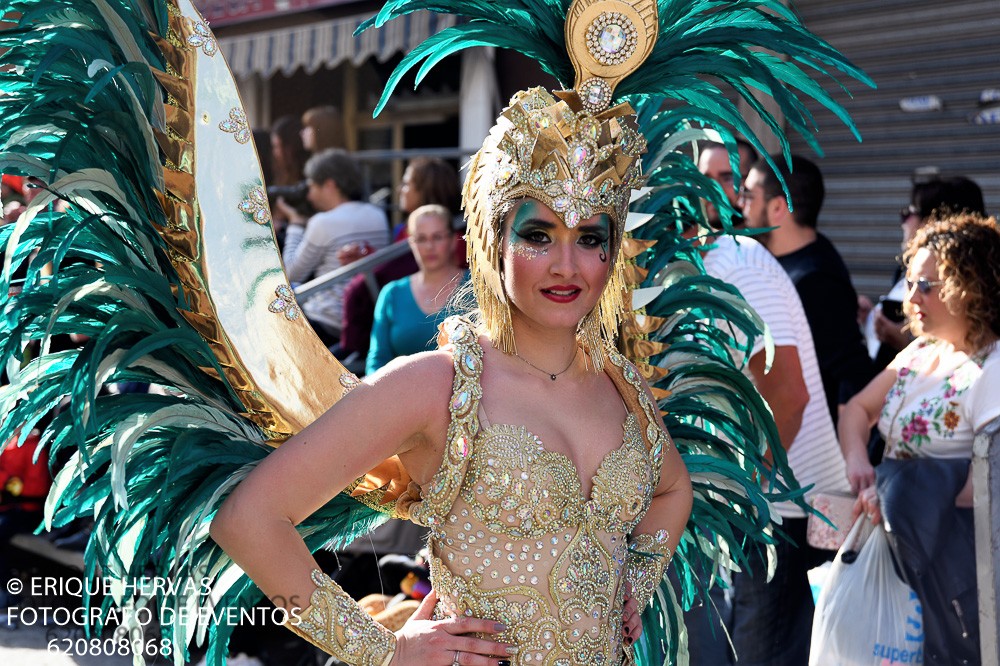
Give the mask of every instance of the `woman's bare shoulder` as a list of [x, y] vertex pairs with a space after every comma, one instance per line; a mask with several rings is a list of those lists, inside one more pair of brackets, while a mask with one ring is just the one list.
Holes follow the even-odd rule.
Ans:
[[397, 450], [412, 477], [420, 483], [429, 480], [441, 462], [440, 445], [445, 441], [450, 418], [449, 407], [454, 376], [454, 364], [450, 350], [440, 349], [395, 359], [371, 376], [365, 377], [363, 386], [355, 390], [369, 393], [372, 398], [374, 411], [383, 415], [385, 421], [406, 424], [399, 428], [401, 444]]
[[409, 395], [415, 400], [422, 402], [429, 400], [447, 401], [452, 389], [454, 373], [454, 363], [450, 348], [437, 349], [394, 359], [374, 374], [365, 377], [363, 382], [376, 389], [390, 390], [394, 395]]

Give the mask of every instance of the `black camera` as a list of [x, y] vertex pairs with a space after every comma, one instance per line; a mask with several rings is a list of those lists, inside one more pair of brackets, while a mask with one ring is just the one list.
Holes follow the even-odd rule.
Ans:
[[901, 301], [890, 299], [883, 297], [880, 301], [882, 314], [888, 319], [895, 323], [899, 323], [903, 322], [905, 318], [905, 314], [903, 310], [903, 304]]
[[267, 193], [269, 200], [273, 201], [278, 198], [282, 198], [291, 206], [297, 208], [306, 202], [309, 186], [307, 181], [303, 181], [293, 185], [276, 185], [267, 187]]

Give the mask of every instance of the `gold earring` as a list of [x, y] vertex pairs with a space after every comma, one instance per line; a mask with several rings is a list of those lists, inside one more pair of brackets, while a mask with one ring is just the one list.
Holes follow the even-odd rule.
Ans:
[[593, 363], [595, 371], [599, 372], [603, 370], [604, 354], [604, 344], [601, 327], [601, 317], [597, 314], [598, 307], [581, 320], [577, 333], [579, 342], [587, 352], [589, 357]]
[[480, 306], [482, 317], [494, 347], [503, 353], [510, 355], [516, 354], [516, 346], [514, 341], [511, 315], [509, 302], [490, 291], [485, 299], [485, 303]]

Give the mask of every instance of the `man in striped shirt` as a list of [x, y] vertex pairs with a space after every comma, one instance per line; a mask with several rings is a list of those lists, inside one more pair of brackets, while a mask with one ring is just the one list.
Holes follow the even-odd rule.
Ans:
[[[328, 149], [311, 157], [305, 166], [305, 174], [309, 187], [307, 198], [319, 212], [307, 219], [298, 211], [279, 200], [278, 206], [289, 219], [283, 254], [286, 273], [291, 284], [301, 283], [340, 268], [343, 264], [341, 251], [352, 246], [364, 248], [363, 254], [386, 247], [390, 240], [388, 220], [383, 210], [369, 203], [360, 201], [362, 190], [361, 173], [353, 157], [341, 149]], [[334, 285], [301, 304], [303, 312], [322, 340], [329, 346], [339, 343], [343, 316], [343, 295], [346, 285], [346, 281]]]
[[[802, 486], [813, 486], [808, 495], [818, 492], [849, 492], [844, 464], [826, 401], [811, 331], [796, 289], [782, 267], [763, 245], [749, 238], [721, 236], [703, 258], [708, 274], [735, 285], [769, 328], [776, 349], [771, 369], [765, 373], [764, 342], [758, 339], [747, 364], [748, 372], [773, 411], [781, 440], [794, 475]], [[806, 572], [831, 557], [831, 552], [812, 549], [806, 542], [806, 515], [802, 509], [788, 502], [774, 507], [782, 519], [781, 529], [793, 542], [780, 539], [777, 544], [777, 568], [770, 584], [766, 579], [766, 563], [751, 557], [751, 570], [733, 575], [732, 641], [741, 666], [794, 666], [807, 664], [814, 602]]]

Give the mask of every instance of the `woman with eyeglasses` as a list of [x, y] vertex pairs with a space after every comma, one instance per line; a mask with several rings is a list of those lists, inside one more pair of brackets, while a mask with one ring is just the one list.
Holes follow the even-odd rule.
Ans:
[[[855, 515], [865, 512], [874, 524], [884, 520], [892, 526], [892, 536], [904, 579], [921, 597], [924, 616], [925, 653], [932, 664], [936, 654], [947, 663], [978, 663], [978, 640], [972, 511], [973, 490], [970, 464], [974, 435], [1000, 414], [1000, 301], [1000, 230], [995, 219], [964, 213], [929, 222], [918, 230], [903, 255], [906, 266], [904, 310], [915, 338], [872, 382], [845, 405], [838, 430], [850, 484], [858, 496]], [[886, 442], [885, 460], [875, 469], [869, 463], [866, 445], [870, 428], [876, 423]]]
[[[404, 172], [403, 181], [398, 194], [398, 208], [408, 215], [423, 205], [436, 204], [444, 207], [453, 214], [460, 209], [460, 183], [458, 173], [448, 162], [435, 158], [418, 157], [411, 161]], [[352, 371], [359, 375], [364, 374], [373, 324], [377, 293], [373, 295], [364, 275], [358, 275], [346, 286], [344, 301], [344, 323], [340, 344], [345, 355], [344, 364]], [[412, 274], [419, 269], [412, 251], [378, 266], [374, 271], [374, 278], [380, 290], [390, 282]], [[464, 259], [464, 244], [455, 239], [455, 265], [459, 266]], [[394, 240], [401, 240], [405, 235], [405, 227], [398, 235], [394, 233]], [[461, 246], [462, 253], [458, 254], [457, 247]]]
[[447, 305], [456, 288], [468, 278], [467, 273], [456, 265], [454, 253], [455, 234], [451, 224], [451, 212], [443, 206], [432, 204], [418, 207], [409, 216], [407, 222], [407, 237], [418, 267], [417, 273], [388, 283], [381, 291], [377, 300], [365, 374], [372, 374], [394, 358], [436, 348], [437, 329], [447, 316], [455, 313]]
[[[986, 213], [982, 191], [975, 182], [963, 176], [943, 178], [936, 176], [929, 179], [915, 181], [911, 191], [910, 203], [900, 210], [900, 223], [903, 236], [902, 245], [904, 251], [919, 229], [930, 220], [941, 218], [951, 213], [970, 213], [985, 217]], [[893, 316], [894, 307], [901, 299], [900, 294], [903, 290], [902, 277], [902, 267], [898, 266], [893, 278], [894, 285], [872, 317], [873, 330], [880, 344], [875, 356], [876, 367], [883, 368], [904, 348], [913, 340], [901, 316]]]

